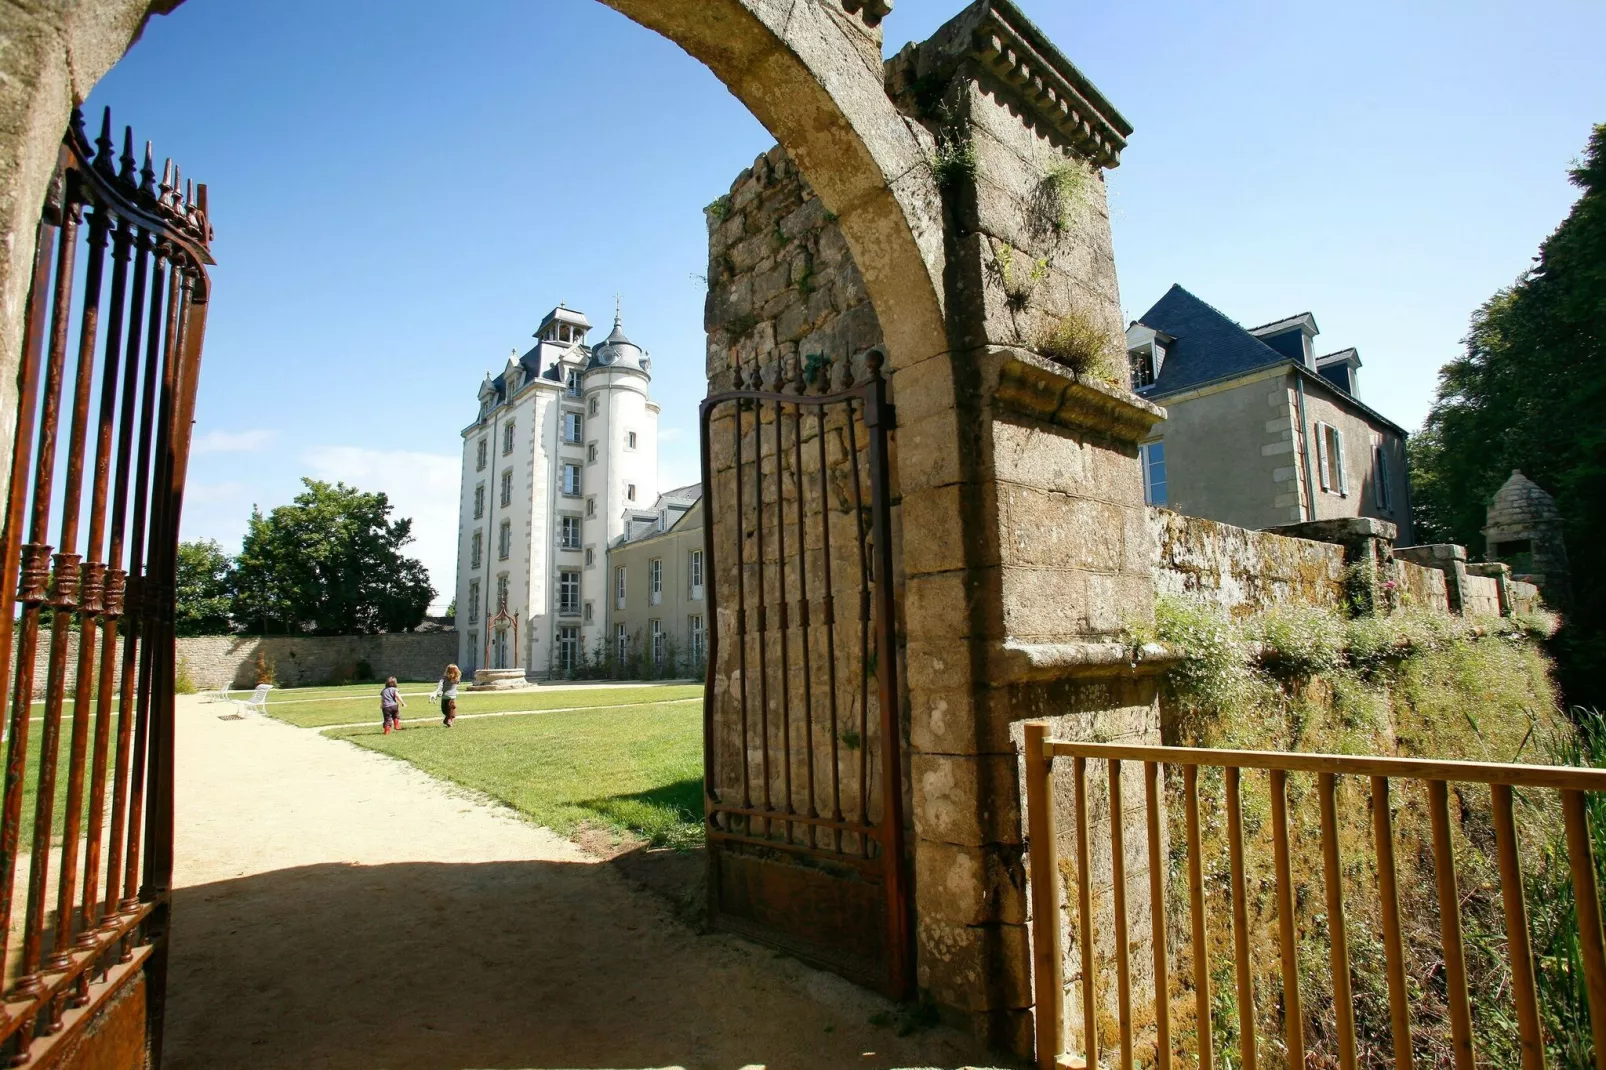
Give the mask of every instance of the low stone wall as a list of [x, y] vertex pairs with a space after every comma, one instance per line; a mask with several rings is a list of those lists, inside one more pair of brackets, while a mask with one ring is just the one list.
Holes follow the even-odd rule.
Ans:
[[1462, 614], [1469, 616], [1501, 616], [1501, 604], [1499, 590], [1499, 581], [1492, 577], [1468, 575], [1462, 579]]
[[1539, 588], [1531, 582], [1512, 580], [1509, 585], [1512, 613], [1524, 615], [1531, 614], [1544, 607]]
[[1396, 560], [1395, 566], [1402, 604], [1449, 613], [1450, 605], [1445, 572], [1439, 569], [1427, 567], [1402, 560]]
[[[227, 687], [248, 689], [256, 683], [256, 659], [260, 652], [273, 666], [276, 685], [283, 687], [307, 686], [356, 679], [360, 662], [365, 662], [377, 679], [392, 675], [404, 680], [434, 680], [457, 653], [457, 634], [453, 631], [352, 636], [299, 636], [293, 637], [215, 636], [181, 638], [176, 641], [177, 661], [199, 690]], [[48, 633], [42, 639], [35, 663], [34, 698], [43, 697], [48, 677], [50, 646]], [[68, 696], [75, 689], [78, 665], [76, 631], [68, 639], [66, 669]], [[116, 656], [120, 664], [123, 646], [119, 641]]]
[[1343, 546], [1235, 527], [1158, 508], [1149, 509], [1149, 528], [1155, 540], [1153, 573], [1156, 595], [1186, 595], [1215, 601], [1241, 617], [1281, 604], [1323, 605], [1337, 608], [1343, 604], [1345, 559]]

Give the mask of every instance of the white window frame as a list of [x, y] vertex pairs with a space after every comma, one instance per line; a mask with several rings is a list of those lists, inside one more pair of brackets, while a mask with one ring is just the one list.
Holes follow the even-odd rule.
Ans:
[[617, 566], [615, 570], [615, 601], [617, 609], [622, 610], [626, 608], [627, 586], [626, 566]]
[[583, 481], [582, 466], [572, 462], [567, 462], [563, 464], [562, 475], [562, 491], [565, 496], [578, 497], [583, 491]]
[[1343, 432], [1333, 425], [1318, 420], [1316, 425], [1317, 433], [1318, 470], [1321, 489], [1325, 492], [1343, 497], [1348, 495]]
[[471, 569], [478, 569], [482, 566], [483, 554], [483, 532], [477, 531], [471, 535]]
[[694, 663], [703, 659], [705, 655], [706, 632], [704, 626], [704, 617], [700, 614], [693, 614], [688, 617], [689, 646], [691, 658]]
[[580, 397], [582, 392], [581, 376], [578, 369], [570, 368], [566, 377], [566, 387], [567, 395], [571, 397]]
[[559, 516], [559, 533], [558, 544], [560, 549], [573, 551], [581, 549], [581, 518], [570, 515]]
[[487, 467], [488, 449], [488, 439], [482, 437], [477, 443], [477, 450], [476, 471], [482, 471]]
[[628, 430], [625, 434], [625, 441], [624, 448], [628, 451], [634, 451], [637, 449], [638, 439], [637, 432]]
[[590, 601], [584, 601], [582, 611], [582, 621], [586, 624], [592, 624], [594, 617], [594, 603]]
[[[1139, 446], [1139, 459], [1143, 482], [1146, 505], [1169, 507], [1169, 477], [1163, 439]], [[1163, 479], [1155, 480], [1154, 475], [1156, 451], [1158, 454], [1158, 466], [1164, 475]]]
[[474, 498], [473, 513], [473, 518], [477, 520], [483, 517], [485, 504], [486, 488], [484, 481], [480, 481], [476, 486]]
[[512, 454], [514, 445], [515, 427], [514, 421], [510, 419], [504, 426], [503, 431], [503, 444], [502, 455], [507, 456]]
[[511, 505], [512, 495], [513, 470], [509, 468], [501, 472], [500, 506], [505, 509]]
[[632, 483], [627, 485], [626, 496], [628, 500], [634, 502], [636, 499], [636, 485]]
[[579, 627], [574, 625], [559, 626], [558, 633], [559, 661], [561, 670], [566, 673], [574, 671], [578, 666], [581, 642]]
[[699, 549], [692, 549], [688, 554], [689, 597], [693, 600], [704, 600], [703, 550]]
[[663, 563], [661, 558], [654, 558], [649, 560], [649, 601], [651, 605], [658, 605], [662, 603], [663, 584]]
[[469, 621], [477, 621], [480, 615], [480, 583], [477, 579], [469, 583]]
[[583, 439], [583, 417], [581, 413], [572, 411], [564, 411], [562, 415], [563, 425], [563, 439], [566, 444], [580, 444]]
[[512, 538], [512, 528], [511, 521], [503, 520], [499, 529], [498, 560], [506, 560], [510, 557]]
[[597, 463], [598, 457], [598, 444], [595, 440], [587, 444], [587, 464], [593, 464]]
[[593, 417], [598, 416], [598, 398], [594, 396], [589, 399], [587, 412], [588, 416]]
[[654, 665], [659, 666], [663, 664], [665, 652], [665, 632], [662, 626], [662, 621], [656, 617], [649, 621], [651, 641], [651, 654]]
[[581, 609], [581, 575], [578, 570], [564, 569], [558, 573], [558, 613], [565, 615], [578, 615]]
[[623, 661], [628, 658], [629, 650], [629, 636], [627, 626], [623, 621], [616, 624], [615, 639], [616, 656], [619, 661]]

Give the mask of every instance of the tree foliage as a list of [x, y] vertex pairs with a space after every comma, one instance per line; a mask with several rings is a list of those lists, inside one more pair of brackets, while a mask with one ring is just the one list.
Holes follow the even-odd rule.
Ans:
[[227, 634], [231, 629], [233, 562], [215, 540], [194, 540], [180, 543], [178, 549], [175, 592], [176, 603], [175, 632], [182, 636]]
[[324, 634], [359, 634], [410, 629], [421, 622], [434, 593], [422, 562], [403, 555], [402, 548], [412, 541], [411, 519], [388, 519], [393, 508], [384, 493], [365, 493], [344, 484], [303, 479], [305, 490], [288, 505], [278, 507], [266, 516], [254, 509], [236, 566], [234, 618], [245, 629], [271, 631], [311, 631]]
[[1606, 574], [1593, 547], [1606, 526], [1606, 124], [1595, 126], [1583, 159], [1569, 173], [1582, 192], [1567, 218], [1541, 246], [1533, 268], [1475, 312], [1462, 356], [1441, 368], [1438, 395], [1424, 429], [1411, 444], [1412, 490], [1418, 537], [1482, 548], [1486, 504], [1514, 469], [1519, 469], [1554, 495], [1564, 520], [1564, 535], [1572, 568], [1574, 610], [1558, 641], [1562, 673], [1572, 702], [1600, 702], [1602, 691], [1600, 669], [1606, 669]]

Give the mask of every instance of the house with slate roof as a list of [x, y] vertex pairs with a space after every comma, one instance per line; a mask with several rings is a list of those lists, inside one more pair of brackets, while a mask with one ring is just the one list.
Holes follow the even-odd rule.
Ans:
[[1353, 347], [1319, 354], [1317, 322], [1309, 311], [1247, 329], [1182, 287], [1176, 284], [1125, 332], [1134, 391], [1168, 411], [1139, 451], [1148, 503], [1241, 527], [1258, 529], [1316, 520], [1369, 516], [1397, 525], [1400, 545], [1412, 543], [1405, 451], [1407, 432], [1360, 400], [1360, 356]]
[[620, 665], [630, 665], [634, 656], [652, 665], [655, 674], [673, 669], [691, 676], [706, 656], [706, 616], [703, 507], [701, 483], [663, 492], [650, 509], [634, 513], [631, 524], [608, 550], [611, 584], [608, 606], [608, 651], [588, 650], [589, 655], [611, 652]]

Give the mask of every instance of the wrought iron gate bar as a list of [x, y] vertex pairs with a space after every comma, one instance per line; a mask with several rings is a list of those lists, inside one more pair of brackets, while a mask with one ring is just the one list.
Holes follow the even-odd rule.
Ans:
[[[893, 591], [888, 446], [893, 423], [879, 351], [872, 350], [857, 369], [839, 363], [835, 391], [810, 393], [826, 384], [811, 366], [783, 384], [779, 367], [736, 370], [736, 389], [707, 397], [699, 410], [705, 504], [705, 557], [709, 564], [709, 684], [705, 697], [705, 826], [715, 871], [774, 850], [839, 865], [880, 890], [875, 897], [878, 985], [901, 995], [910, 986], [908, 919]], [[832, 525], [848, 524], [856, 575], [834, 572]], [[715, 471], [711, 449], [719, 419], [731, 421], [729, 466]], [[838, 620], [835, 583], [852, 582], [858, 613]], [[728, 605], [718, 601], [727, 561], [734, 564], [734, 597]], [[820, 761], [829, 761], [829, 813], [822, 812]], [[843, 781], [856, 778], [857, 803], [843, 813]], [[740, 769], [720, 775], [727, 748], [740, 748]], [[717, 878], [710, 885], [716, 922], [725, 914]], [[871, 676], [876, 678], [877, 722], [870, 723]], [[847, 684], [849, 709], [845, 725], [838, 684]], [[815, 671], [824, 670], [824, 710], [815, 683]], [[854, 627], [858, 634], [838, 646], [838, 629]], [[823, 632], [824, 665], [819, 664], [815, 642]], [[852, 667], [837, 664], [839, 652], [858, 659]], [[750, 930], [755, 926], [731, 915], [728, 922]], [[835, 459], [826, 446], [833, 433], [839, 453]], [[717, 716], [728, 698], [729, 725]], [[804, 446], [811, 432], [816, 442], [811, 455]], [[807, 805], [796, 798], [800, 779]], [[722, 671], [730, 687], [716, 687]], [[721, 662], [725, 642], [735, 645]]]
[[[158, 186], [149, 143], [138, 172], [129, 129], [117, 157], [108, 112], [92, 146], [77, 112], [63, 141], [56, 178], [39, 227], [19, 378], [19, 410], [0, 558], [0, 589], [14, 590], [21, 614], [0, 613], [0, 700], [10, 694], [5, 793], [0, 815], [0, 958], [5, 964], [5, 1006], [0, 1009], [0, 1058], [26, 1064], [62, 1031], [64, 1010], [107, 997], [107, 987], [92, 984], [143, 944], [152, 1053], [159, 1059], [172, 849], [173, 582], [182, 491], [209, 292], [210, 239], [206, 187], [182, 183], [170, 160]], [[22, 814], [37, 655], [46, 657], [34, 813]], [[33, 832], [20, 949], [12, 959], [11, 928], [22, 822], [30, 818]], [[52, 889], [52, 841], [58, 817], [62, 847]], [[72, 413], [65, 439], [59, 439], [64, 399]], [[75, 656], [77, 675], [69, 704], [66, 681]], [[72, 717], [61, 770], [63, 716]], [[64, 804], [56, 814], [58, 778], [65, 776]], [[69, 371], [66, 351], [76, 328], [76, 354]], [[85, 462], [92, 442], [95, 461], [86, 481]], [[83, 291], [73, 293], [80, 266]]]

